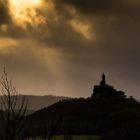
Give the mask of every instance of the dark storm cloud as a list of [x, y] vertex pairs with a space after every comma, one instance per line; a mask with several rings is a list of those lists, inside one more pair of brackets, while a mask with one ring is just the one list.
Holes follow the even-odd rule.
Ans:
[[110, 14], [108, 15], [117, 14], [140, 14], [140, 3], [137, 2], [139, 1], [123, 0], [55, 0], [55, 1], [61, 8], [64, 7], [63, 4], [66, 5], [64, 4], [68, 5], [73, 6], [80, 10], [82, 13], [95, 14], [104, 14], [102, 15]]
[[11, 20], [9, 13], [8, 0], [0, 0], [0, 26], [2, 24], [6, 24], [12, 21]]

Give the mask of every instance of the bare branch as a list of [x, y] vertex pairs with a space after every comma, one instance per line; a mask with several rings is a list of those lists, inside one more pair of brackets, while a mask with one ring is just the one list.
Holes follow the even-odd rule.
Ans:
[[1, 91], [2, 97], [1, 95], [1, 99], [0, 122], [0, 139], [5, 140], [17, 140], [18, 137], [18, 140], [22, 137], [22, 133], [24, 129], [23, 128], [23, 122], [24, 118], [27, 108], [27, 104], [28, 104], [27, 100], [23, 97], [19, 96], [22, 98], [20, 103], [18, 99], [19, 95], [18, 92], [15, 86], [13, 86], [13, 80], [8, 78], [8, 75], [4, 67], [3, 72], [3, 74], [0, 79]]

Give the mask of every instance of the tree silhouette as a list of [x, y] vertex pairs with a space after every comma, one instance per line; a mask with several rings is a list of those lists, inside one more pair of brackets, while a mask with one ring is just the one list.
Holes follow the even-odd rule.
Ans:
[[1, 91], [2, 97], [1, 95], [0, 108], [1, 106], [0, 113], [0, 140], [21, 140], [23, 139], [24, 131], [24, 122], [23, 124], [25, 114], [27, 109], [27, 101], [24, 96], [19, 102], [18, 97], [19, 95], [17, 90], [15, 86], [13, 86], [13, 82], [11, 78], [10, 80], [8, 77], [8, 75], [4, 67], [3, 73], [0, 79]]

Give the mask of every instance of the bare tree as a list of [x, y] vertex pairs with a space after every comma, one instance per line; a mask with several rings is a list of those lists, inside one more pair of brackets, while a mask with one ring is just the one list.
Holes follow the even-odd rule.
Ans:
[[10, 80], [8, 77], [8, 75], [4, 68], [3, 73], [3, 74], [0, 79], [1, 90], [0, 105], [1, 109], [0, 110], [0, 140], [21, 140], [23, 139], [24, 131], [24, 118], [27, 108], [27, 101], [24, 96], [22, 96], [20, 102], [19, 99], [19, 95], [17, 90], [15, 86], [13, 86], [13, 82], [11, 78]]

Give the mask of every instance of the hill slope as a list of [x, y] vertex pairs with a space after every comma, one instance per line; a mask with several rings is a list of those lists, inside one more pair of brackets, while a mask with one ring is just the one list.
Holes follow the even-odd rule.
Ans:
[[42, 108], [47, 107], [59, 101], [66, 99], [68, 99], [68, 97], [58, 96], [48, 95], [44, 96], [40, 96], [26, 95], [28, 96], [24, 96], [28, 99], [28, 109], [33, 110], [38, 110]]
[[19, 95], [18, 98], [18, 99], [17, 103], [21, 103], [20, 102], [23, 97], [24, 96], [26, 96], [24, 97], [28, 100], [28, 104], [27, 109], [30, 110], [36, 111], [42, 108], [47, 107], [59, 101], [66, 99], [68, 99], [68, 97], [58, 96], [48, 95], [42, 96], [28, 95]]
[[131, 135], [133, 136], [138, 135], [140, 139], [140, 137], [139, 133], [140, 129], [140, 104], [133, 99], [111, 100], [113, 99], [107, 100], [99, 100], [95, 101], [90, 99], [75, 99], [71, 100], [61, 101], [53, 105], [38, 111], [28, 117], [31, 123], [31, 131], [32, 135], [36, 134], [39, 135], [43, 135], [44, 133], [44, 129], [48, 127], [54, 128], [54, 134], [85, 134], [100, 135], [105, 136], [103, 135], [125, 136]]
[[66, 100], [60, 101], [48, 107], [38, 111], [27, 117], [28, 120], [27, 123], [30, 124], [30, 135], [41, 135], [43, 136], [47, 134], [55, 135], [56, 134], [72, 135], [76, 134], [83, 135], [96, 135], [100, 136], [104, 140], [121, 140], [136, 139], [136, 138], [140, 139], [140, 104], [134, 99], [132, 97], [128, 98], [123, 91], [118, 91], [112, 86], [107, 84], [105, 74], [103, 74], [100, 84], [94, 86], [93, 93], [90, 98], [86, 99], [81, 98], [77, 99]]

